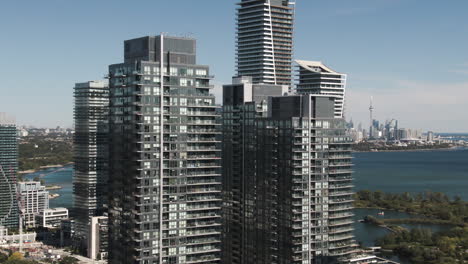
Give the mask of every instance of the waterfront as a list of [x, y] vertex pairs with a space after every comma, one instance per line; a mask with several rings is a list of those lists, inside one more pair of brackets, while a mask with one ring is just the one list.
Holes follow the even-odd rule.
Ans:
[[50, 208], [59, 207], [64, 207], [70, 209], [73, 203], [73, 187], [72, 183], [73, 171], [73, 165], [68, 165], [68, 166], [56, 168], [50, 168], [25, 175], [25, 178], [31, 180], [38, 176], [40, 180], [44, 180], [46, 185], [56, 185], [62, 187], [59, 189], [51, 190], [48, 192], [59, 194], [59, 197], [50, 200]]
[[[468, 202], [468, 194], [465, 189], [468, 184], [468, 149], [453, 150], [390, 152], [354, 153], [355, 175], [354, 173], [356, 190], [361, 190], [365, 189], [399, 193], [404, 192], [416, 193], [429, 190], [443, 192], [451, 196], [458, 195]], [[71, 165], [60, 169], [48, 169], [25, 176], [30, 179], [45, 173], [44, 179], [47, 185], [59, 185], [64, 188], [52, 191], [61, 196], [50, 201], [50, 207], [63, 207], [72, 208], [72, 181], [73, 169]], [[370, 225], [356, 222], [355, 227], [357, 240], [367, 247], [373, 245], [374, 240], [389, 232], [385, 229]], [[371, 209], [355, 209], [355, 220], [361, 219], [366, 215], [377, 216], [379, 210]], [[413, 217], [405, 213], [386, 211], [385, 218], [400, 218]], [[417, 225], [437, 231], [450, 227], [438, 225]], [[416, 227], [416, 225], [402, 225], [406, 227]]]

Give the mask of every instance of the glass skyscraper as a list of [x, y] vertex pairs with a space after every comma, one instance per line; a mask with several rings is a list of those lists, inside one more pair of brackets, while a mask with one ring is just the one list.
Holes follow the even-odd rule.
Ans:
[[275, 96], [280, 90], [270, 87], [271, 96], [262, 97], [248, 97], [250, 88], [238, 86], [224, 86], [223, 139], [223, 186], [224, 202], [223, 215], [225, 219], [223, 238], [223, 263], [283, 263], [336, 263], [340, 258], [348, 256], [352, 252], [354, 244], [353, 232], [351, 158], [351, 142], [346, 133], [345, 120], [335, 117], [335, 96], [310, 94]]
[[14, 118], [5, 113], [0, 113], [0, 226], [3, 226], [7, 228], [18, 228], [19, 222], [19, 216], [16, 193], [16, 183], [17, 179], [16, 176], [18, 168], [18, 153], [17, 130]]
[[83, 247], [86, 247], [89, 231], [89, 225], [92, 217], [97, 216], [101, 216], [107, 212], [107, 194], [108, 172], [108, 137], [109, 91], [107, 82], [101, 81], [91, 81], [76, 84], [74, 90], [75, 105], [74, 112], [75, 129], [74, 142], [74, 174], [73, 183], [74, 203], [73, 218], [75, 219], [76, 227], [75, 233], [76, 237], [80, 239]]
[[196, 64], [196, 40], [189, 38], [170, 37], [162, 35], [129, 40], [124, 42], [125, 62], [109, 66], [110, 106], [109, 130], [110, 134], [109, 235], [109, 263], [161, 264], [166, 263], [219, 263], [221, 238], [221, 191], [219, 125], [214, 96], [209, 92], [213, 87], [210, 83], [209, 67]]

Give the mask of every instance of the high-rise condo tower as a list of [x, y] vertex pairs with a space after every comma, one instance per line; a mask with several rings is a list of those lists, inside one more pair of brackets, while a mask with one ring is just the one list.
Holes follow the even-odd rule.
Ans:
[[[293, 263], [298, 264], [336, 263], [338, 259], [348, 256], [352, 252], [354, 241], [353, 234], [351, 140], [346, 134], [346, 124], [344, 119], [335, 117], [335, 104], [336, 96], [313, 94], [278, 96], [265, 96], [244, 83], [224, 87], [223, 164], [223, 192], [225, 201], [223, 215], [225, 222], [223, 237], [223, 263], [262, 264], [278, 263], [285, 264]], [[270, 87], [269, 91], [281, 95], [281, 90]]]
[[289, 0], [243, 0], [238, 4], [237, 15], [237, 38], [236, 42], [237, 50], [237, 76], [251, 76], [253, 83], [287, 85], [291, 88], [293, 41], [294, 2]]
[[0, 226], [3, 226], [7, 228], [18, 228], [19, 220], [16, 186], [16, 176], [18, 168], [18, 153], [17, 130], [15, 120], [14, 118], [5, 113], [0, 113]]
[[75, 129], [74, 142], [74, 171], [73, 182], [74, 204], [73, 217], [76, 222], [76, 231], [75, 235], [83, 242], [83, 248], [87, 245], [86, 241], [89, 233], [89, 225], [92, 217], [97, 216], [101, 216], [107, 212], [108, 154], [108, 128], [109, 106], [109, 91], [107, 82], [103, 81], [90, 81], [76, 84], [74, 90], [75, 105], [74, 112]]
[[334, 96], [335, 98], [335, 117], [340, 118], [344, 116], [346, 81], [346, 74], [337, 72], [328, 67], [321, 62], [315, 61], [296, 60], [297, 66], [297, 81], [296, 92], [300, 94], [320, 94]]
[[214, 96], [209, 92], [213, 87], [210, 83], [209, 67], [196, 64], [196, 39], [159, 35], [124, 41], [125, 62], [109, 66], [110, 105], [110, 131], [109, 262], [114, 264], [213, 263], [220, 263], [221, 210], [220, 143], [218, 140], [219, 125]]

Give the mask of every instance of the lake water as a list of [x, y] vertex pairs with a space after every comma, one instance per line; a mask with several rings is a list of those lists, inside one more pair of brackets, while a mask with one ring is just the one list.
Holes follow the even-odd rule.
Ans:
[[[468, 202], [468, 149], [459, 149], [457, 150], [419, 151], [411, 152], [387, 152], [355, 153], [353, 161], [355, 165], [354, 174], [356, 190], [367, 189], [398, 193], [407, 192], [416, 193], [428, 190], [447, 193], [451, 197], [458, 195]], [[73, 168], [69, 166], [59, 170], [51, 169], [34, 173], [26, 176], [31, 179], [44, 173], [43, 178], [48, 185], [61, 185], [63, 189], [50, 191], [62, 195], [50, 201], [50, 207], [63, 207], [72, 208], [72, 180]], [[356, 239], [366, 246], [373, 246], [374, 240], [389, 232], [384, 229], [356, 222], [355, 227]], [[367, 215], [377, 216], [378, 210], [370, 209], [355, 209], [355, 220], [361, 219]], [[385, 218], [402, 218], [411, 216], [405, 213], [385, 211]], [[443, 230], [449, 227], [438, 225], [419, 225], [419, 227], [429, 228], [435, 231]], [[410, 228], [416, 225], [405, 225]]]
[[355, 165], [354, 170], [354, 175], [356, 190], [361, 190], [365, 189], [396, 193], [407, 192], [416, 193], [428, 190], [446, 193], [451, 197], [458, 195], [464, 200], [468, 201], [468, 149], [459, 149], [455, 150], [420, 151], [410, 152], [387, 152], [355, 153], [353, 161]]
[[58, 185], [63, 188], [56, 190], [50, 190], [49, 193], [56, 193], [60, 195], [60, 197], [50, 200], [50, 208], [59, 207], [71, 208], [73, 203], [73, 187], [72, 183], [73, 171], [73, 166], [67, 166], [62, 168], [51, 168], [43, 170], [24, 176], [28, 179], [33, 179], [38, 176], [40, 179], [45, 181], [46, 185]]

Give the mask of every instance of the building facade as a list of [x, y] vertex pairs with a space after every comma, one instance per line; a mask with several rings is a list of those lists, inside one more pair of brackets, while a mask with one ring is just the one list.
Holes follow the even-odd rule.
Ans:
[[49, 193], [44, 185], [43, 187], [40, 182], [30, 181], [32, 182], [18, 182], [18, 189], [22, 210], [21, 212], [22, 216], [23, 225], [28, 228], [35, 227], [36, 224], [35, 217], [36, 214], [45, 210], [49, 208]]
[[233, 78], [232, 84], [223, 86], [223, 121], [222, 132], [223, 137], [222, 144], [223, 199], [224, 203], [223, 210], [223, 234], [222, 263], [256, 263], [258, 258], [254, 257], [263, 248], [256, 244], [256, 236], [261, 235], [256, 228], [258, 221], [257, 216], [256, 195], [255, 191], [258, 184], [252, 169], [256, 167], [257, 157], [252, 150], [256, 144], [255, 123], [257, 118], [267, 117], [268, 98], [272, 95], [279, 96], [288, 91], [288, 86], [260, 84], [252, 84], [252, 77]]
[[328, 67], [321, 62], [315, 61], [296, 60], [297, 68], [297, 80], [296, 93], [303, 94], [305, 93], [330, 95], [335, 97], [335, 117], [339, 118], [344, 117], [345, 103], [346, 79], [347, 75], [342, 73], [337, 72]]
[[110, 106], [110, 138], [109, 245], [109, 263], [144, 264], [165, 263], [220, 263], [221, 213], [220, 144], [217, 140], [219, 122], [214, 97], [210, 92], [213, 87], [210, 83], [209, 67], [196, 64], [196, 44], [195, 39], [172, 37], [162, 35], [129, 40], [124, 42], [125, 62], [109, 66]]
[[36, 214], [35, 218], [36, 220], [36, 226], [38, 227], [55, 229], [56, 228], [60, 228], [63, 220], [68, 219], [69, 217], [68, 209], [66, 208], [50, 208], [45, 210], [44, 210]]
[[[346, 124], [343, 119], [335, 117], [335, 97], [312, 94], [269, 97], [267, 105], [262, 114], [252, 115], [258, 107], [258, 102], [233, 99], [234, 93], [225, 93], [223, 141], [223, 151], [224, 211], [226, 219], [223, 247], [223, 263], [335, 263], [341, 258], [349, 255], [353, 251], [352, 204], [351, 149], [350, 140], [346, 133]], [[251, 110], [247, 113], [236, 116], [243, 108]], [[235, 107], [236, 101], [241, 103]]]
[[7, 228], [18, 228], [19, 221], [19, 217], [16, 194], [16, 183], [17, 179], [16, 176], [18, 168], [18, 153], [17, 130], [14, 118], [5, 113], [0, 113], [0, 226], [3, 226]]
[[89, 232], [88, 247], [88, 258], [95, 260], [101, 260], [107, 258], [108, 250], [108, 217], [104, 216], [98, 216], [96, 217], [92, 217], [91, 220]]
[[18, 244], [19, 241], [25, 241], [22, 243], [32, 243], [36, 242], [36, 238], [37, 234], [34, 232], [30, 233], [16, 234], [8, 235], [8, 229], [2, 226], [0, 226], [0, 245], [5, 245]]
[[293, 39], [294, 2], [287, 0], [243, 0], [238, 4], [237, 15], [237, 76], [251, 76], [254, 84], [255, 83], [286, 85], [291, 88]]
[[76, 83], [74, 90], [74, 97], [75, 101], [74, 114], [75, 131], [74, 138], [74, 167], [73, 184], [74, 204], [73, 217], [75, 220], [76, 230], [76, 235], [86, 241], [91, 217], [96, 216], [101, 216], [107, 212], [108, 150], [108, 129], [109, 91], [107, 82], [103, 81], [91, 81], [83, 83]]

